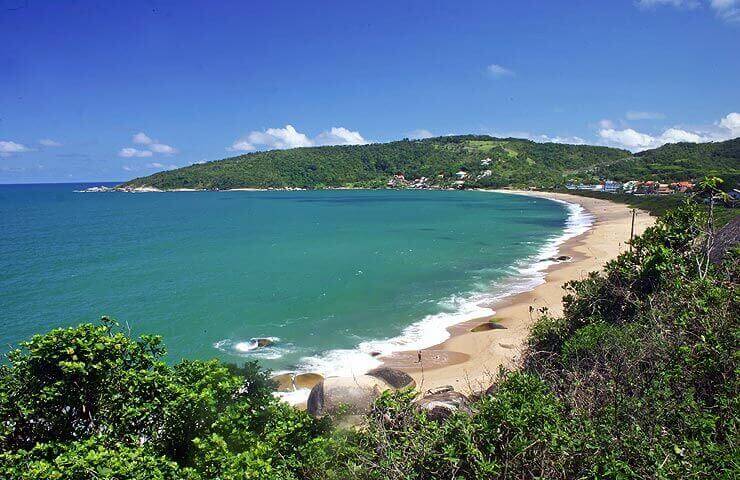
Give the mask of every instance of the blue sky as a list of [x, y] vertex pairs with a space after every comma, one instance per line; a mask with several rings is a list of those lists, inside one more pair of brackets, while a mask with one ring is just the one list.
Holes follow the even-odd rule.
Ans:
[[536, 140], [615, 145], [639, 151], [666, 142], [719, 140], [740, 135], [740, 0], [544, 1], [306, 1], [243, 2], [131, 1], [123, 2], [0, 0], [0, 183], [122, 180], [169, 168], [256, 150], [318, 144], [377, 142], [432, 135], [474, 133], [524, 137]]

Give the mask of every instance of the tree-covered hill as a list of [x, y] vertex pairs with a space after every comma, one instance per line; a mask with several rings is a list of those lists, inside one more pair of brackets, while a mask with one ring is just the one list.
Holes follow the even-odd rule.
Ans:
[[[601, 163], [610, 163], [630, 155], [628, 151], [606, 147], [535, 142], [521, 139], [466, 135], [353, 146], [327, 146], [258, 152], [154, 174], [125, 183], [126, 187], [150, 186], [162, 189], [186, 188], [205, 189], [225, 189], [243, 187], [268, 188], [302, 187], [308, 188], [339, 187], [343, 186], [378, 187], [384, 186], [391, 175], [402, 174], [407, 178], [428, 177], [433, 184], [447, 185], [456, 179], [453, 174], [462, 169], [469, 173], [468, 184], [486, 170], [492, 171], [477, 183], [483, 186], [527, 185], [554, 186], [561, 184], [571, 172], [593, 167]], [[490, 163], [481, 161], [490, 158]]]
[[740, 181], [740, 137], [722, 142], [698, 143], [685, 143], [667, 144], [658, 148], [640, 152], [628, 157], [622, 158], [615, 162], [600, 164], [595, 170], [596, 176], [604, 176], [624, 181], [632, 179], [665, 181], [672, 180], [689, 180], [701, 178], [705, 176], [718, 176], [724, 178], [726, 186], [736, 187]]
[[671, 144], [634, 154], [624, 150], [600, 146], [539, 143], [522, 139], [466, 135], [363, 145], [314, 147], [257, 152], [158, 173], [126, 182], [123, 187], [155, 187], [161, 189], [189, 188], [196, 189], [267, 188], [383, 187], [391, 176], [401, 173], [407, 179], [428, 178], [431, 185], [446, 187], [456, 180], [455, 173], [461, 170], [468, 172], [465, 187], [537, 186], [543, 188], [561, 187], [569, 181], [593, 182], [599, 179], [672, 181], [697, 179], [707, 175], [724, 177], [728, 186], [735, 187], [740, 179], [740, 138], [723, 142]]

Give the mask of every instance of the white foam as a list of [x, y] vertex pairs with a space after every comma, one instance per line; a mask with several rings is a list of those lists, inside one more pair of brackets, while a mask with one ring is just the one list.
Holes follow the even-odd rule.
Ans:
[[480, 291], [472, 292], [465, 295], [451, 297], [439, 303], [442, 312], [427, 316], [405, 328], [400, 335], [391, 338], [363, 341], [354, 349], [341, 349], [331, 350], [316, 356], [304, 357], [298, 367], [298, 371], [319, 373], [326, 377], [360, 375], [383, 363], [372, 354], [388, 355], [395, 352], [419, 350], [442, 343], [449, 338], [448, 328], [462, 322], [492, 315], [496, 312], [489, 305], [506, 297], [530, 290], [545, 282], [545, 270], [554, 263], [550, 258], [557, 255], [559, 247], [566, 241], [586, 232], [593, 223], [593, 218], [582, 206], [560, 200], [549, 199], [566, 205], [568, 212], [565, 227], [562, 234], [549, 238], [536, 254], [516, 263], [510, 267], [511, 275], [507, 278], [485, 287]]
[[291, 391], [277, 391], [273, 392], [273, 396], [291, 405], [296, 405], [305, 404], [307, 401], [310, 393], [310, 389], [304, 388]]
[[225, 339], [217, 341], [212, 345], [217, 349], [227, 354], [245, 357], [249, 357], [267, 359], [280, 359], [287, 351], [285, 346], [275, 345], [281, 340], [277, 337], [259, 337], [271, 340], [271, 345], [264, 347], [259, 347], [256, 338], [252, 338], [248, 340], [243, 340]]

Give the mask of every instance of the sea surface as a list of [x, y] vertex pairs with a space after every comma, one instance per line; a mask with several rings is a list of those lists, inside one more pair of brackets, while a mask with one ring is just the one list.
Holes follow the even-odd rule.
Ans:
[[[171, 362], [184, 358], [219, 358], [231, 362], [256, 360], [272, 370], [318, 371], [325, 374], [361, 373], [379, 363], [370, 353], [424, 348], [447, 338], [446, 326], [490, 313], [491, 301], [542, 283], [542, 271], [561, 242], [586, 230], [591, 220], [578, 206], [516, 195], [470, 191], [323, 191], [116, 193], [79, 193], [93, 184], [56, 184], [52, 185], [0, 185], [0, 354], [27, 338], [55, 327], [95, 321], [103, 315], [114, 317], [134, 334], [155, 333], [163, 336]], [[256, 349], [254, 338], [272, 338], [273, 346]]]

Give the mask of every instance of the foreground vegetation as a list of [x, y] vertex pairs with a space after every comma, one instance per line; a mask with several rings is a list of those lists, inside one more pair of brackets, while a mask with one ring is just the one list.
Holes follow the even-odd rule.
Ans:
[[740, 180], [740, 138], [724, 142], [698, 144], [684, 143], [668, 145], [633, 155], [625, 150], [606, 147], [535, 142], [522, 139], [464, 135], [366, 145], [313, 147], [258, 152], [158, 173], [126, 182], [122, 187], [133, 188], [147, 186], [163, 189], [189, 188], [193, 189], [268, 188], [318, 188], [345, 187], [384, 188], [391, 175], [402, 174], [408, 179], [428, 178], [430, 186], [451, 187], [456, 179], [455, 173], [461, 170], [467, 172], [465, 188], [482, 188], [512, 186], [519, 187], [558, 188], [571, 181], [590, 183], [606, 178], [622, 181], [633, 180], [688, 180], [710, 175], [721, 175], [733, 189]]
[[239, 368], [214, 361], [184, 361], [171, 367], [161, 361], [164, 349], [157, 337], [130, 338], [110, 321], [54, 331], [35, 337], [10, 354], [0, 370], [0, 478], [17, 479], [155, 478], [222, 479], [273, 478], [277, 479], [600, 478], [737, 478], [740, 473], [738, 425], [738, 339], [740, 254], [735, 247], [719, 265], [707, 261], [712, 240], [706, 216], [697, 205], [688, 204], [666, 214], [603, 272], [568, 284], [563, 317], [554, 317], [543, 309], [533, 329], [520, 370], [501, 373], [497, 382], [473, 402], [471, 415], [460, 412], [442, 422], [433, 422], [412, 405], [413, 391], [384, 394], [368, 416], [365, 427], [351, 431], [336, 430], [325, 420], [317, 420], [273, 400], [266, 374], [251, 364]]

